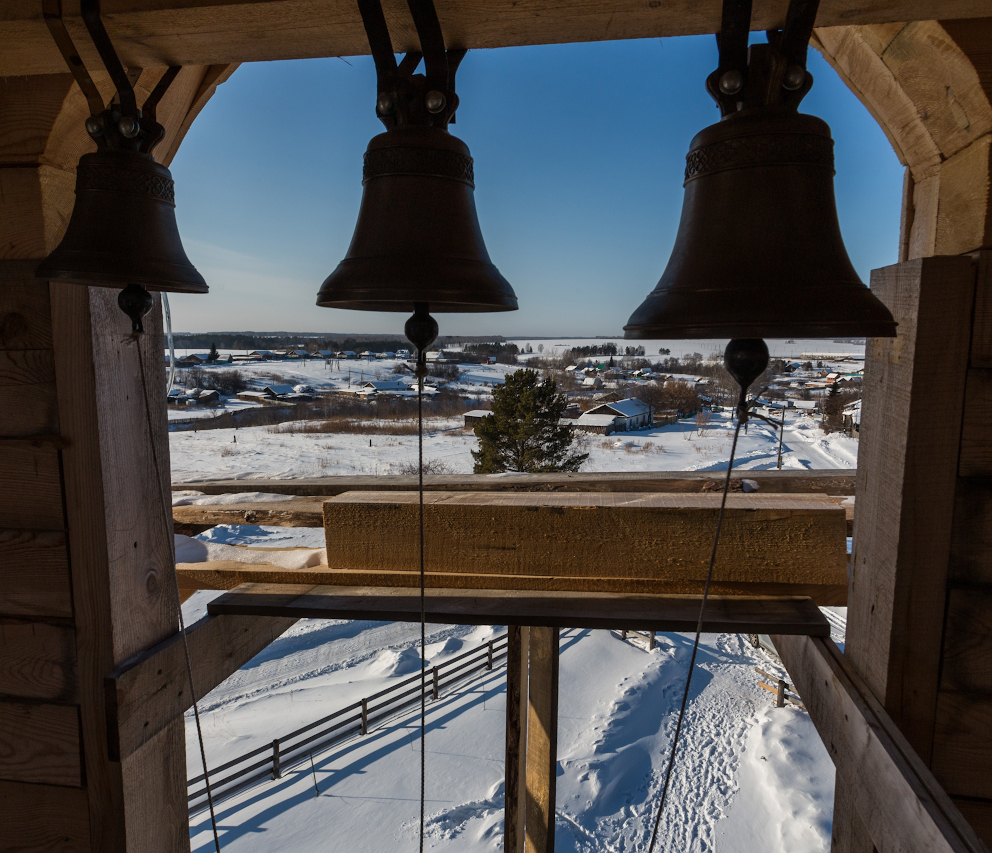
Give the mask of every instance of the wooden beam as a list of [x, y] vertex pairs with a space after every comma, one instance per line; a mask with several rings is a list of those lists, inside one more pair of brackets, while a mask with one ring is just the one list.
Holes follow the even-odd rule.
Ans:
[[[419, 587], [419, 573], [352, 570], [319, 566], [303, 569], [287, 569], [281, 566], [230, 561], [208, 561], [199, 563], [183, 563], [176, 565], [179, 582], [185, 596], [199, 589], [230, 590], [244, 583], [267, 584], [327, 585], [354, 587], [389, 587], [410, 588]], [[424, 579], [429, 589], [488, 589], [646, 594], [702, 594], [703, 581], [677, 581], [656, 578], [594, 577], [559, 577], [544, 575], [509, 575], [460, 572], [442, 573], [428, 572]], [[761, 583], [736, 584], [719, 581], [711, 585], [712, 594], [735, 596], [794, 596], [809, 597], [820, 606], [845, 606], [847, 598], [847, 584]]]
[[34, 439], [0, 439], [0, 528], [22, 528], [39, 530], [62, 530], [65, 526], [62, 501], [58, 440], [38, 438]]
[[72, 606], [67, 549], [64, 532], [0, 529], [0, 616], [72, 618]]
[[[631, 472], [522, 474], [506, 477], [467, 474], [449, 475], [424, 475], [425, 491], [516, 492], [600, 492], [697, 493], [722, 489], [724, 475], [720, 472]], [[210, 495], [256, 492], [295, 495], [301, 497], [329, 497], [355, 491], [418, 491], [417, 475], [354, 475], [291, 479], [262, 479], [192, 481], [172, 484], [173, 491], [194, 490]], [[757, 483], [759, 493], [797, 494], [814, 493], [843, 496], [854, 495], [856, 473], [848, 469], [826, 469], [817, 471], [748, 470], [745, 477]], [[732, 490], [741, 491], [740, 478], [732, 478]], [[261, 508], [256, 503], [248, 508]]]
[[34, 784], [0, 781], [0, 836], [5, 850], [38, 853], [45, 851], [70, 851], [74, 853], [88, 853], [91, 849], [87, 797], [84, 789], [62, 786]]
[[505, 791], [504, 853], [524, 853], [526, 807], [527, 741], [529, 705], [528, 692], [528, 677], [530, 638], [530, 628], [526, 626], [510, 625], [507, 631], [507, 687], [506, 710]]
[[[209, 65], [236, 62], [367, 54], [368, 46], [355, 5], [342, 0], [122, 0], [104, 13], [105, 24], [125, 66]], [[440, 4], [438, 11], [447, 42], [453, 47], [478, 48], [715, 33], [720, 26], [719, 0], [704, 0], [690, 5], [664, 0], [654, 5], [636, 0], [582, 2], [578, 0], [473, 0]], [[835, 26], [959, 17], [980, 17], [992, 14], [988, 0], [959, 0], [951, 5], [941, 0], [863, 0], [855, 7], [847, 0], [821, 0], [816, 25]], [[40, 8], [33, 4], [6, 3], [0, 51], [2, 76], [64, 73], [64, 65], [43, 22]], [[385, 0], [384, 9], [397, 52], [419, 48], [408, 9], [396, 0]], [[755, 0], [751, 26], [755, 31], [783, 27], [786, 7], [770, 0]], [[64, 4], [66, 24], [88, 67], [100, 67], [78, 16], [77, 4]]]
[[827, 638], [772, 635], [772, 639], [839, 773], [851, 788], [851, 798], [878, 852], [924, 850], [933, 853], [989, 853], [897, 726], [834, 643]]
[[78, 681], [76, 665], [75, 632], [71, 625], [67, 626], [0, 618], [0, 694], [14, 697], [70, 703], [78, 703]]
[[[513, 624], [562, 628], [626, 628], [635, 630], [694, 631], [698, 617], [700, 596], [621, 595], [577, 592], [555, 593], [479, 590], [470, 595], [458, 590], [436, 590], [426, 597], [427, 621], [434, 623], [467, 624]], [[209, 602], [207, 611], [213, 615], [283, 616], [315, 618], [361, 619], [420, 622], [420, 596], [402, 588], [343, 587], [246, 584]], [[796, 633], [829, 637], [829, 625], [817, 607], [808, 598], [710, 597], [707, 605], [703, 631], [719, 633]]]
[[3, 758], [0, 768], [0, 780], [78, 787], [83, 786], [80, 740], [79, 708], [74, 705], [45, 704], [0, 700], [0, 754]]
[[[125, 663], [105, 679], [109, 738], [108, 747], [110, 761], [118, 761], [130, 755], [149, 741], [193, 705], [181, 635], [176, 634]], [[196, 683], [196, 699], [201, 699], [225, 679], [243, 666], [293, 625], [296, 620], [291, 617], [264, 618], [240, 616], [206, 616], [188, 628], [187, 635]]]
[[555, 837], [557, 758], [558, 744], [559, 656], [559, 629], [555, 627], [534, 627], [530, 629], [526, 779], [525, 853], [553, 853]]
[[172, 510], [175, 525], [194, 525], [206, 528], [222, 524], [244, 524], [317, 528], [323, 526], [323, 498], [308, 497], [294, 500], [242, 504], [174, 506]]

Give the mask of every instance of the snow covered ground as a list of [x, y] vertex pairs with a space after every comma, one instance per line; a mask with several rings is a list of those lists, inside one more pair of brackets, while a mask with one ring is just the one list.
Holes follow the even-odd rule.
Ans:
[[[708, 635], [701, 645], [668, 804], [661, 824], [658, 851], [741, 853], [818, 853], [829, 849], [834, 769], [805, 712], [795, 708], [773, 709], [770, 695], [758, 687], [754, 667], [781, 673], [774, 660], [737, 635]], [[639, 636], [623, 641], [615, 631], [562, 631], [555, 849], [567, 853], [646, 850], [691, 649], [690, 635], [661, 634], [653, 652]], [[218, 805], [221, 848], [232, 853], [416, 850], [419, 807], [419, 722], [413, 712], [314, 758], [314, 770], [307, 762]], [[386, 623], [303, 620], [201, 702], [208, 761], [215, 766], [419, 671], [418, 626]], [[429, 704], [427, 722], [427, 848], [478, 853], [501, 850], [506, 668], [499, 667]], [[430, 666], [490, 639], [497, 628], [431, 625], [426, 655]], [[207, 811], [191, 820], [192, 849], [204, 853], [214, 849]], [[187, 755], [190, 775], [200, 771], [192, 714], [187, 715]], [[185, 605], [190, 619], [196, 616], [212, 593], [199, 593]]]
[[[376, 435], [371, 425], [369, 434], [303, 434], [287, 432], [292, 424], [269, 427], [177, 432], [170, 433], [173, 482], [260, 477], [305, 478], [351, 474], [394, 474], [417, 460], [417, 436]], [[685, 470], [725, 470], [732, 438], [730, 414], [713, 414], [711, 424], [700, 432], [694, 417], [668, 426], [606, 436], [579, 434], [578, 450], [590, 453], [581, 470], [589, 472]], [[789, 412], [783, 442], [783, 469], [856, 468], [858, 441], [838, 432], [825, 436], [816, 420]], [[441, 462], [452, 473], [471, 473], [473, 464], [470, 451], [478, 445], [473, 434], [461, 427], [462, 420], [429, 420], [424, 446], [424, 460]], [[778, 431], [756, 420], [740, 438], [735, 469], [765, 469], [777, 467]]]

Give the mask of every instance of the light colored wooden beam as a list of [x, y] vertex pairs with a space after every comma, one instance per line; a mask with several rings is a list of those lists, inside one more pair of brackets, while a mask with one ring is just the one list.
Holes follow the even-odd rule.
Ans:
[[[391, 587], [411, 589], [419, 586], [419, 573], [346, 570], [320, 566], [303, 569], [287, 569], [281, 566], [230, 561], [209, 561], [198, 563], [177, 564], [177, 573], [184, 596], [200, 589], [231, 590], [243, 583]], [[643, 578], [608, 577], [569, 577], [565, 576], [480, 574], [465, 572], [438, 573], [430, 572], [424, 577], [428, 589], [462, 589], [557, 591], [641, 594], [698, 594], [702, 592], [702, 582]], [[847, 594], [847, 584], [761, 583], [740, 584], [717, 582], [711, 585], [712, 594], [729, 595], [798, 596], [809, 597], [819, 606], [845, 606]]]
[[[126, 662], [106, 678], [108, 730], [117, 735], [108, 742], [109, 757], [116, 762], [132, 754], [193, 706], [181, 635], [175, 634], [154, 647]], [[267, 618], [228, 616], [207, 616], [188, 628], [187, 635], [196, 683], [196, 699], [200, 699], [249, 661], [294, 624], [295, 618]]]
[[[700, 584], [705, 580], [720, 501], [720, 494], [564, 494], [433, 492], [425, 494], [425, 559], [428, 572], [583, 577], [639, 578]], [[846, 512], [823, 495], [735, 494], [734, 493], [728, 499], [713, 580], [724, 584], [781, 583], [840, 585], [847, 581]], [[323, 506], [329, 566], [368, 571], [416, 572], [419, 535], [417, 494], [397, 492], [355, 492], [329, 499]]]
[[526, 776], [525, 853], [553, 853], [555, 836], [559, 685], [559, 629], [551, 627], [532, 627], [530, 631]]
[[[427, 491], [514, 492], [602, 492], [695, 493], [722, 489], [724, 476], [723, 472], [676, 471], [672, 472], [632, 472], [519, 474], [509, 477], [467, 474], [447, 475], [424, 475], [424, 486]], [[293, 495], [301, 497], [329, 497], [355, 491], [418, 491], [417, 475], [354, 475], [316, 478], [219, 480], [172, 483], [173, 491], [194, 490], [210, 495], [256, 492]], [[841, 496], [854, 495], [856, 473], [849, 469], [826, 469], [817, 471], [748, 470], [740, 475], [757, 483], [759, 493], [795, 494], [814, 493]], [[732, 491], [741, 491], [740, 477], [733, 477]]]
[[[125, 65], [143, 68], [366, 54], [369, 50], [356, 5], [348, 0], [122, 0], [105, 6], [104, 22]], [[616, 0], [450, 0], [438, 1], [438, 12], [447, 43], [452, 47], [476, 48], [656, 37], [714, 33], [720, 26], [720, 3], [716, 0], [687, 4], [673, 0]], [[64, 64], [43, 21], [40, 5], [7, 0], [0, 6], [0, 75], [50, 74], [64, 72]], [[952, 5], [940, 0], [863, 0], [855, 6], [848, 0], [821, 0], [817, 26], [836, 26], [959, 17], [981, 17], [992, 13], [989, 0], [957, 0]], [[397, 52], [419, 47], [407, 6], [397, 0], [385, 0], [383, 6]], [[86, 64], [98, 68], [91, 43], [82, 25], [77, 3], [65, 0], [65, 22]], [[773, 0], [756, 0], [751, 25], [754, 30], [782, 27], [787, 5]]]
[[845, 656], [828, 638], [772, 635], [772, 639], [842, 779], [851, 787], [851, 798], [879, 853], [925, 850], [929, 853], [989, 853], [984, 845], [864, 682], [855, 674]]
[[[562, 628], [570, 627], [670, 631], [694, 631], [698, 617], [700, 596], [627, 595], [578, 592], [525, 592], [510, 590], [478, 590], [469, 595], [461, 590], [434, 590], [426, 599], [426, 616], [428, 622], [446, 624], [513, 624]], [[290, 616], [295, 617], [386, 620], [420, 622], [420, 595], [402, 588], [345, 587], [245, 584], [209, 602], [207, 611], [213, 615]], [[807, 598], [737, 597], [709, 596], [703, 631], [721, 633], [796, 633], [829, 637], [829, 626], [819, 609]]]

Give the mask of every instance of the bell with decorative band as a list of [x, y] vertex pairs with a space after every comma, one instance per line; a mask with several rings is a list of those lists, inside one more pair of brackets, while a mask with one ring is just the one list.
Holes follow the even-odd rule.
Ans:
[[491, 261], [482, 236], [475, 207], [473, 162], [466, 144], [440, 127], [410, 125], [392, 128], [372, 139], [365, 155], [363, 180], [364, 190], [357, 224], [347, 255], [321, 286], [317, 300], [318, 306], [377, 311], [413, 311], [415, 303], [429, 303], [431, 312], [486, 312], [516, 310], [518, 303], [512, 288]]
[[656, 288], [632, 315], [625, 327], [628, 338], [759, 338], [893, 336], [896, 325], [889, 310], [864, 285], [851, 264], [840, 233], [833, 188], [833, 144], [827, 124], [815, 117], [783, 109], [734, 112], [701, 132], [693, 139], [687, 159], [682, 215], [671, 258]]
[[175, 216], [174, 185], [169, 170], [154, 161], [151, 155], [133, 151], [107, 148], [82, 156], [77, 168], [76, 200], [66, 232], [60, 244], [37, 269], [37, 276], [49, 280], [121, 288], [134, 282], [150, 290], [187, 293], [207, 293], [209, 287], [187, 258], [181, 242]]

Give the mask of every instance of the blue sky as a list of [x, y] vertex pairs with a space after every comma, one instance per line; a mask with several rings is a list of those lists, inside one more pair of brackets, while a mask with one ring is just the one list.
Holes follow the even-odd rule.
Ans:
[[[655, 285], [667, 262], [681, 212], [683, 162], [692, 136], [720, 116], [702, 83], [717, 62], [715, 40], [710, 36], [470, 51], [458, 71], [459, 113], [451, 131], [468, 144], [475, 159], [477, 209], [490, 256], [518, 293], [519, 312], [439, 316], [442, 334], [562, 335], [618, 335], [629, 315]], [[217, 92], [192, 127], [171, 167], [177, 184], [177, 215], [186, 251], [211, 286], [209, 296], [172, 296], [173, 323], [177, 331], [401, 332], [406, 316], [388, 313], [362, 313], [315, 307], [317, 289], [347, 251], [360, 204], [362, 156], [369, 139], [384, 129], [374, 115], [375, 77], [370, 57], [243, 65]], [[808, 66], [816, 81], [801, 110], [827, 120], [835, 137], [837, 201], [843, 235], [854, 265], [866, 282], [871, 269], [896, 262], [903, 170], [878, 124], [813, 49]]]

